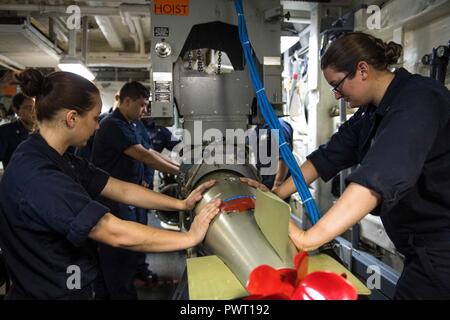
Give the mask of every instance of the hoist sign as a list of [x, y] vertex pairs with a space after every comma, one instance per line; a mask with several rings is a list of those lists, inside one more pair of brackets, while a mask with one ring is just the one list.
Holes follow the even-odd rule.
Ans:
[[154, 0], [154, 13], [157, 15], [176, 15], [187, 16], [189, 13], [189, 0]]

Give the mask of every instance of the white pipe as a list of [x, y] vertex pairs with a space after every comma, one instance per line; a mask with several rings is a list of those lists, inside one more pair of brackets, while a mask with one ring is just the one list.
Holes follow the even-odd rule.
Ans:
[[139, 51], [139, 41], [136, 29], [134, 24], [131, 19], [130, 14], [129, 12], [126, 12], [122, 10], [122, 8], [121, 7], [120, 13], [122, 20], [123, 23], [128, 26], [130, 33], [131, 38], [134, 40], [135, 46], [135, 51]]
[[55, 28], [55, 32], [59, 38], [60, 41], [68, 43], [66, 42], [68, 42], [68, 38], [66, 34], [64, 34], [64, 32], [59, 28]]
[[298, 18], [292, 17], [288, 19], [286, 18], [283, 20], [286, 22], [294, 23], [305, 24], [311, 24], [311, 20], [308, 18]]
[[76, 29], [73, 29], [69, 31], [69, 42], [68, 55], [71, 57], [76, 57]]
[[48, 40], [47, 37], [42, 34], [32, 26], [26, 22], [22, 28], [22, 34], [35, 44], [38, 47], [48, 55], [56, 60], [59, 60], [61, 52], [61, 50]]
[[26, 68], [25, 66], [17, 62], [12, 60], [6, 56], [0, 54], [0, 62], [1, 64], [9, 69], [14, 70], [22, 70]]
[[65, 26], [58, 18], [54, 17], [50, 18], [53, 20], [55, 33], [57, 33], [63, 42], [68, 42], [68, 35], [67, 37], [68, 32], [67, 28]]
[[[127, 11], [133, 15], [142, 16], [150, 16], [150, 6], [146, 5], [120, 5], [119, 7], [79, 6], [82, 15], [107, 16], [120, 16], [122, 11]], [[57, 6], [40, 4], [36, 5], [32, 4], [0, 4], [0, 11], [20, 11], [29, 12], [52, 13], [58, 13], [64, 15], [66, 15], [67, 6]]]
[[127, 12], [133, 16], [148, 17], [150, 16], [150, 14], [152, 7], [149, 5], [144, 5], [126, 4], [122, 3], [118, 8], [119, 8], [119, 14], [120, 16], [120, 12]]
[[88, 30], [88, 26], [87, 22], [88, 18], [87, 16], [84, 16], [81, 21], [82, 25], [82, 59], [85, 64], [87, 63], [87, 54], [89, 50], [89, 45]]
[[95, 16], [95, 19], [106, 40], [113, 50], [119, 51], [123, 51], [125, 50], [123, 41], [122, 40], [118, 34], [117, 31], [112, 23], [109, 17], [101, 16]]
[[138, 53], [110, 52], [90, 52], [88, 56], [88, 66], [99, 66], [97, 67], [108, 66], [122, 67], [133, 68], [148, 68], [152, 65], [148, 55], [142, 55]]
[[134, 24], [136, 29], [139, 42], [140, 54], [143, 55], [145, 54], [145, 43], [143, 31], [140, 22], [140, 18], [136, 17], [133, 17], [132, 20]]
[[57, 17], [53, 17], [54, 21], [61, 27], [62, 31], [66, 34], [68, 34], [69, 29], [68, 29], [66, 21], [63, 16], [59, 16]]
[[[112, 23], [110, 18], [106, 16], [95, 16], [95, 20], [101, 31], [103, 35], [112, 49], [116, 51], [123, 51], [125, 50], [123, 42], [116, 29]], [[91, 6], [95, 6], [97, 2], [93, 1], [87, 1], [87, 4]]]
[[5, 63], [0, 60], [0, 66], [2, 66], [7, 69], [14, 71], [20, 71], [20, 70], [13, 67]]
[[89, 68], [94, 67], [112, 67], [123, 68], [136, 69], [149, 68], [150, 66], [149, 62], [136, 62], [132, 61], [126, 62], [110, 60], [109, 60], [105, 62], [99, 61], [89, 61], [88, 65], [87, 65]]

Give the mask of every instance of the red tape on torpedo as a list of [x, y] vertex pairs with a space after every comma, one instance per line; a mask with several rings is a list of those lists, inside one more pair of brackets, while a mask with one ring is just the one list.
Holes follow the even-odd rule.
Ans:
[[220, 210], [223, 212], [241, 212], [250, 210], [255, 208], [255, 196], [236, 196], [223, 200], [222, 205], [221, 203]]

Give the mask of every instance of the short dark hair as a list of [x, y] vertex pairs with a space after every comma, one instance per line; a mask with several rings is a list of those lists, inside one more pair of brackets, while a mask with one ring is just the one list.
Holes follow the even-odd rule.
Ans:
[[148, 99], [150, 95], [148, 89], [138, 81], [132, 81], [124, 84], [120, 90], [119, 95], [120, 99], [120, 103], [122, 103], [126, 97], [130, 97], [132, 100], [136, 100], [141, 98]]
[[90, 81], [74, 73], [58, 71], [45, 76], [37, 69], [31, 68], [23, 71], [15, 76], [23, 92], [28, 96], [35, 97], [35, 114], [38, 121], [47, 120], [51, 120], [58, 111], [64, 108], [70, 108], [75, 110], [81, 115], [91, 110], [94, 106], [94, 96], [100, 94], [98, 88]]
[[32, 99], [23, 93], [22, 92], [18, 92], [12, 99], [12, 106], [14, 110], [20, 110], [21, 107], [25, 100], [30, 99]]
[[402, 46], [394, 42], [385, 43], [384, 41], [371, 35], [360, 32], [351, 32], [343, 35], [333, 42], [326, 51], [321, 60], [321, 69], [323, 70], [329, 66], [339, 72], [344, 72], [354, 76], [359, 61], [365, 61], [378, 70], [386, 70], [388, 66], [397, 63], [398, 60], [402, 53]]

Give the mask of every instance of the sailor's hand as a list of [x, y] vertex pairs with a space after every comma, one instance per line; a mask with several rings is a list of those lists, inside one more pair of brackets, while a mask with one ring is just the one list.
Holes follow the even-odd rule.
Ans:
[[290, 238], [296, 247], [299, 251], [303, 251], [305, 249], [305, 245], [304, 241], [306, 232], [303, 229], [299, 228], [290, 218], [289, 223], [288, 233]]
[[192, 239], [193, 246], [201, 242], [204, 238], [208, 229], [210, 223], [214, 218], [220, 211], [219, 207], [222, 203], [220, 199], [216, 199], [211, 201], [203, 207], [201, 211], [194, 218], [189, 231], [188, 234]]
[[275, 180], [272, 188], [272, 192], [277, 188], [283, 184], [283, 181], [279, 181]]
[[193, 209], [197, 203], [198, 202], [203, 198], [203, 193], [210, 188], [216, 183], [216, 180], [210, 180], [204, 183], [203, 183], [191, 192], [189, 196], [184, 200], [184, 210], [188, 211]]
[[255, 188], [260, 189], [263, 191], [271, 191], [263, 184], [258, 182], [258, 181], [248, 178], [244, 178], [242, 177], [240, 178], [241, 182], [242, 182], [250, 186]]

